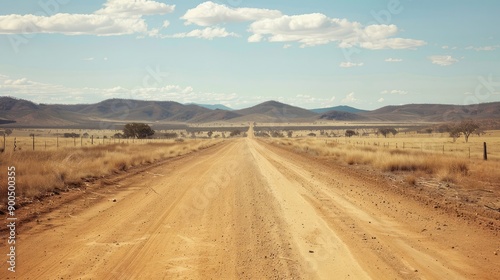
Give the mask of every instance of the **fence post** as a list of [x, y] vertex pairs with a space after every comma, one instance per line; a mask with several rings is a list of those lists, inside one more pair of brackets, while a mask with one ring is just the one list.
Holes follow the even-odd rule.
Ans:
[[484, 160], [487, 160], [487, 143], [485, 142], [482, 144], [484, 145], [484, 149], [483, 156]]
[[33, 140], [32, 146], [33, 148], [33, 152], [35, 149], [35, 136], [34, 132], [32, 136]]
[[91, 145], [93, 145], [93, 139], [94, 139], [93, 135], [91, 135]]

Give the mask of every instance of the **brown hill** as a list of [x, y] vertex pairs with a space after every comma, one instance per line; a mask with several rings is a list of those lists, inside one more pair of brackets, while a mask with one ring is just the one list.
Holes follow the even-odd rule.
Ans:
[[333, 110], [335, 111], [329, 111], [319, 116], [319, 119], [329, 120], [346, 121], [356, 121], [369, 120], [369, 118], [360, 115], [355, 113], [345, 112], [341, 111], [337, 111]]
[[138, 122], [154, 123], [156, 125], [166, 125], [174, 123], [198, 123], [219, 121], [242, 122], [252, 121], [259, 122], [308, 122], [320, 119], [326, 120], [349, 121], [400, 122], [454, 122], [467, 118], [497, 123], [500, 118], [500, 102], [464, 106], [454, 105], [426, 104], [412, 104], [397, 106], [387, 106], [373, 111], [359, 112], [354, 113], [350, 112], [332, 111], [320, 114], [301, 108], [274, 101], [268, 101], [249, 108], [234, 111], [218, 110], [213, 110], [192, 104], [186, 105], [170, 101], [149, 101], [118, 99], [111, 99], [93, 104], [61, 105], [45, 104], [38, 104], [25, 100], [8, 97], [0, 97], [0, 125], [9, 127], [53, 127], [92, 128], [114, 128], [133, 121]]
[[237, 119], [238, 121], [279, 122], [285, 122], [305, 120], [309, 120], [318, 116], [318, 114], [305, 109], [289, 105], [275, 101], [268, 101], [249, 108], [233, 111], [243, 116]]
[[388, 106], [372, 111], [361, 113], [359, 115], [367, 117], [373, 120], [382, 121], [416, 121], [439, 122], [452, 122], [464, 119], [487, 119], [500, 118], [500, 102], [495, 102], [493, 103], [486, 103], [470, 105], [453, 105], [431, 104], [412, 104], [396, 106]]

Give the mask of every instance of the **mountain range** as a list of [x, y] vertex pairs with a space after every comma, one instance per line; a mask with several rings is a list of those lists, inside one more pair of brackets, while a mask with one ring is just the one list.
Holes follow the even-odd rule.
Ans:
[[412, 104], [396, 106], [388, 106], [372, 111], [362, 110], [347, 106], [342, 106], [320, 109], [309, 110], [275, 101], [268, 101], [248, 108], [237, 110], [224, 110], [215, 105], [214, 109], [205, 108], [209, 105], [185, 104], [169, 101], [151, 101], [120, 99], [109, 99], [93, 104], [64, 105], [60, 104], [39, 104], [26, 100], [9, 97], [0, 97], [0, 125], [4, 127], [91, 128], [113, 128], [131, 122], [144, 122], [158, 126], [213, 122], [278, 122], [284, 123], [299, 122], [313, 122], [325, 120], [348, 122], [452, 122], [467, 118], [480, 120], [500, 120], [500, 102], [462, 106], [458, 105], [426, 104]]

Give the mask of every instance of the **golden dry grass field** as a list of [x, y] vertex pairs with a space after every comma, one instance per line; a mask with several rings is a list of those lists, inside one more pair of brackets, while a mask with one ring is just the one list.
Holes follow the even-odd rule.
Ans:
[[[140, 139], [94, 139], [93, 145], [90, 139], [73, 139], [49, 137], [35, 137], [35, 150], [32, 149], [32, 137], [21, 136], [16, 138], [17, 150], [13, 150], [14, 137], [7, 137], [7, 148], [0, 156], [0, 167], [3, 171], [8, 166], [15, 166], [18, 171], [18, 185], [17, 194], [29, 198], [42, 195], [46, 192], [56, 189], [62, 190], [72, 186], [77, 186], [83, 181], [104, 176], [117, 172], [125, 171], [132, 167], [150, 164], [163, 159], [174, 157], [206, 148], [223, 140], [209, 139], [205, 140], [187, 139], [180, 141], [161, 139], [150, 139], [146, 140]], [[3, 177], [1, 191], [5, 191], [6, 182]]]

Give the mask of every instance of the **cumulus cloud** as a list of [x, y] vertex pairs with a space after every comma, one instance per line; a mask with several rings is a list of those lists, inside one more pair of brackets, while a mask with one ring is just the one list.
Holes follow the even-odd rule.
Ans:
[[208, 1], [198, 5], [197, 7], [189, 10], [180, 18], [186, 20], [185, 25], [194, 24], [201, 26], [209, 26], [223, 23], [253, 21], [261, 19], [276, 18], [282, 15], [280, 11], [275, 10], [252, 8], [232, 8], [225, 5], [218, 4]]
[[404, 60], [402, 59], [392, 58], [388, 58], [384, 60], [386, 61], [384, 62], [401, 62]]
[[367, 49], [413, 49], [426, 44], [426, 42], [419, 40], [399, 38], [389, 38], [398, 34], [398, 28], [394, 25], [374, 25], [364, 26], [358, 22], [352, 22], [346, 19], [330, 18], [323, 14], [317, 13], [291, 16], [285, 15], [275, 18], [268, 18], [255, 21], [250, 26], [249, 31], [253, 33], [248, 40], [250, 42], [260, 42], [265, 40], [271, 42], [300, 42], [302, 47], [321, 45], [336, 42], [342, 48], [359, 47]]
[[341, 62], [339, 66], [343, 68], [359, 67], [364, 65], [364, 63], [360, 63], [346, 62]]
[[380, 93], [382, 94], [389, 94], [404, 95], [408, 94], [408, 92], [403, 90], [385, 90]]
[[376, 101], [380, 103], [385, 101], [385, 99], [384, 98], [380, 98]]
[[120, 35], [139, 33], [148, 33], [147, 25], [143, 17], [144, 15], [163, 14], [172, 12], [176, 6], [148, 0], [109, 0], [105, 3], [103, 8], [91, 14], [77, 14], [59, 13], [49, 16], [41, 16], [29, 14], [25, 15], [21, 15], [13, 14], [0, 16], [0, 34], [19, 34], [42, 33], [59, 33], [67, 35], [97, 35], [101, 36]]
[[459, 60], [448, 55], [449, 56], [444, 55], [446, 56], [434, 55], [436, 56], [430, 56], [429, 58], [433, 64], [436, 64], [442, 66], [449, 66], [459, 61]]
[[357, 103], [359, 101], [356, 97], [355, 99], [355, 94], [354, 92], [350, 92], [352, 93], [347, 94], [345, 98], [342, 99], [342, 103]]
[[215, 38], [234, 37], [239, 37], [239, 35], [235, 33], [229, 32], [227, 32], [225, 28], [216, 28], [208, 27], [204, 29], [196, 29], [189, 32], [183, 33], [179, 33], [172, 35], [167, 36], [163, 36], [161, 37], [182, 38], [190, 37], [195, 38], [199, 38], [211, 40]]
[[150, 15], [172, 13], [175, 9], [175, 5], [169, 5], [160, 2], [147, 0], [109, 0], [104, 4], [104, 8], [101, 9], [95, 12], [95, 14], [115, 15], [119, 15], [124, 17], [133, 16], [137, 16]]

